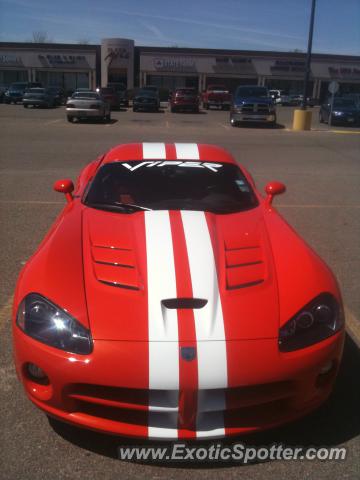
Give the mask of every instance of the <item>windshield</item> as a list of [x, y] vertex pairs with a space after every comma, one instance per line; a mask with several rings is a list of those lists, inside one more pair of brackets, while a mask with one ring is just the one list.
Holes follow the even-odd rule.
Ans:
[[102, 94], [115, 94], [115, 90], [112, 88], [101, 88], [101, 90], [100, 90]]
[[20, 83], [16, 84], [12, 84], [10, 88], [12, 89], [10, 90], [23, 90], [27, 88], [28, 86], [28, 84], [26, 83]]
[[93, 99], [100, 100], [100, 96], [96, 93], [90, 92], [76, 92], [78, 93], [74, 93], [72, 96], [73, 99]]
[[190, 95], [195, 96], [196, 94], [195, 90], [193, 89], [177, 89], [175, 93], [177, 94], [175, 95]]
[[143, 89], [138, 92], [137, 96], [146, 96], [157, 97], [157, 92], [152, 90]]
[[27, 93], [41, 94], [45, 93], [45, 89], [41, 88], [31, 88], [27, 90]]
[[241, 97], [245, 98], [252, 97], [256, 97], [267, 98], [268, 96], [268, 90], [265, 88], [259, 87], [253, 86], [255, 87], [238, 87], [237, 91], [236, 92], [236, 97]]
[[187, 210], [208, 211], [219, 214], [234, 213], [255, 207], [258, 203], [255, 194], [238, 166], [232, 164], [194, 161], [163, 161], [130, 161], [126, 163], [116, 162], [104, 165], [99, 171], [93, 181], [86, 197], [85, 204], [91, 207], [123, 213], [131, 213], [138, 210]]
[[347, 98], [337, 98], [339, 99], [334, 99], [334, 107], [355, 107], [355, 103], [353, 99]]

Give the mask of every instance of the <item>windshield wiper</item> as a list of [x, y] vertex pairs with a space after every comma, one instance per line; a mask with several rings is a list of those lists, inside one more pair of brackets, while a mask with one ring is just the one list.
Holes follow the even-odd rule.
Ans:
[[151, 210], [150, 208], [144, 207], [140, 205], [117, 202], [115, 202], [111, 204], [101, 203], [89, 203], [87, 204], [89, 207], [101, 209], [109, 211], [127, 211], [131, 210], [136, 211]]

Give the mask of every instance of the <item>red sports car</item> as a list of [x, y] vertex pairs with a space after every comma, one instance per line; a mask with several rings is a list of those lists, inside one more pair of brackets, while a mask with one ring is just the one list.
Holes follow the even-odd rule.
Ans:
[[15, 292], [13, 318], [14, 349], [17, 372], [31, 401], [51, 416], [82, 427], [128, 436], [171, 439], [220, 437], [269, 428], [301, 417], [320, 405], [331, 393], [341, 358], [344, 338], [344, 318], [340, 293], [334, 276], [325, 264], [284, 220], [272, 205], [273, 196], [285, 192], [285, 186], [277, 182], [268, 183], [265, 198], [257, 190], [250, 174], [226, 150], [212, 145], [144, 143], [117, 146], [90, 164], [81, 172], [75, 188], [70, 180], [56, 181], [54, 189], [66, 195], [67, 204], [39, 248], [22, 270]]

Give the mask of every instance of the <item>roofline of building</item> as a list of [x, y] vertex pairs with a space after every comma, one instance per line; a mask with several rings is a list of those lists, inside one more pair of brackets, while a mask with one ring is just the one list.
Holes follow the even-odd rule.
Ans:
[[[135, 51], [142, 53], [156, 53], [204, 55], [246, 55], [250, 57], [282, 57], [287, 56], [301, 59], [305, 59], [307, 53], [301, 52], [272, 51], [256, 50], [213, 49], [185, 47], [173, 47], [141, 46], [135, 46]], [[89, 51], [99, 50], [102, 46], [98, 44], [82, 44], [60, 43], [46, 43], [24, 42], [0, 42], [0, 48], [20, 48], [38, 50], [50, 49], [57, 50], [71, 49]], [[350, 55], [322, 53], [313, 53], [312, 57], [319, 60], [356, 61], [360, 61], [360, 56], [354, 55]]]
[[20, 48], [37, 50], [52, 49], [62, 50], [67, 49], [72, 49], [81, 50], [92, 51], [100, 49], [100, 45], [90, 44], [78, 44], [56, 43], [46, 43], [24, 42], [0, 42], [0, 47], [11, 48]]
[[[307, 57], [305, 52], [279, 51], [249, 50], [218, 49], [193, 48], [189, 47], [167, 47], [145, 46], [136, 46], [135, 48], [141, 52], [148, 53], [154, 52], [169, 53], [199, 54], [214, 55], [238, 55], [259, 56], [263, 57], [268, 56], [274, 57], [275, 56], [289, 56], [303, 59]], [[360, 56], [351, 55], [316, 53], [312, 53], [312, 57], [318, 59], [346, 60], [349, 61], [351, 60], [360, 61]]]

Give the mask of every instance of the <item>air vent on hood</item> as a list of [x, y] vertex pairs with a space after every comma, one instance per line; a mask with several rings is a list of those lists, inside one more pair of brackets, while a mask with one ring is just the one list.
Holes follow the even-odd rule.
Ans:
[[128, 248], [122, 248], [104, 245], [92, 245], [91, 250], [95, 275], [98, 281], [111, 286], [133, 290], [140, 290], [138, 271], [136, 267], [136, 262], [133, 250]]
[[170, 299], [165, 299], [161, 302], [166, 308], [171, 309], [198, 309], [202, 308], [206, 305], [208, 301], [206, 299], [194, 298], [172, 298]]
[[262, 256], [262, 249], [258, 246], [249, 246], [247, 247], [239, 247], [225, 248], [225, 259], [226, 281], [226, 286], [228, 290], [238, 289], [257, 285], [263, 282], [265, 277], [264, 264]]

